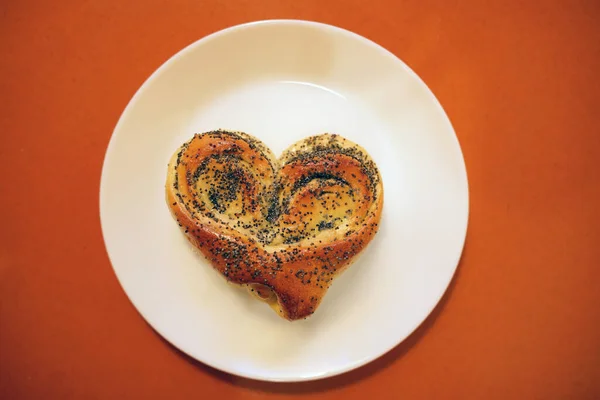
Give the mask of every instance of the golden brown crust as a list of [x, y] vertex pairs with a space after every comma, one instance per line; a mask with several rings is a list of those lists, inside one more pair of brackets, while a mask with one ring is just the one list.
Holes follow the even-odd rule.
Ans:
[[280, 315], [289, 320], [305, 318], [315, 311], [332, 282], [368, 244], [377, 231], [383, 205], [383, 186], [377, 167], [365, 150], [338, 135], [322, 134], [299, 141], [284, 152], [278, 161], [263, 143], [245, 133], [219, 130], [196, 135], [177, 150], [169, 162], [166, 189], [167, 201], [172, 214], [191, 243], [200, 250], [216, 269], [232, 283], [248, 286], [258, 297], [269, 302]]

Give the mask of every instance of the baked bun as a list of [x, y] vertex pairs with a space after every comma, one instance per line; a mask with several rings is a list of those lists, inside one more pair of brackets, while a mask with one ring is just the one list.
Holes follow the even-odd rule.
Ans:
[[170, 160], [166, 185], [166, 196], [171, 213], [189, 240], [229, 282], [245, 286], [259, 298], [268, 302], [279, 315], [289, 320], [303, 319], [314, 313], [332, 282], [368, 244], [377, 231], [383, 204], [383, 186], [377, 167], [366, 151], [357, 145], [337, 135], [325, 134], [310, 137], [293, 144], [278, 160], [263, 143], [245, 133], [220, 130], [196, 135], [177, 150]]

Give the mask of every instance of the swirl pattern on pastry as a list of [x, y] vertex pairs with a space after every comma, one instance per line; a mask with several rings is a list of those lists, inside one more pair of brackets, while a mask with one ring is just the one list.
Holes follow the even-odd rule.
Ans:
[[368, 244], [377, 231], [383, 205], [383, 187], [379, 171], [371, 158], [361, 147], [335, 134], [316, 135], [297, 142], [285, 151], [279, 159], [260, 141], [245, 133], [220, 130], [196, 135], [177, 150], [169, 162], [166, 189], [166, 196], [170, 211], [189, 240], [229, 282], [246, 286], [258, 297], [268, 302], [279, 315], [289, 320], [305, 318], [314, 313], [332, 282]]

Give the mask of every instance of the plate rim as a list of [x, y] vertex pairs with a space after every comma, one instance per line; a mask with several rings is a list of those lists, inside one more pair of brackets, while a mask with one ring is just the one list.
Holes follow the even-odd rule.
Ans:
[[[111, 134], [104, 156], [101, 170], [99, 190], [99, 212], [101, 231], [105, 251], [108, 257], [111, 268], [122, 290], [127, 298], [146, 323], [162, 338], [177, 350], [208, 367], [236, 376], [257, 381], [272, 382], [302, 382], [319, 380], [340, 375], [362, 367], [380, 358], [408, 339], [431, 315], [449, 289], [454, 279], [464, 251], [470, 216], [470, 193], [468, 175], [463, 151], [449, 116], [429, 86], [404, 61], [381, 45], [370, 39], [357, 33], [341, 27], [321, 22], [301, 19], [264, 19], [233, 25], [213, 32], [194, 41], [173, 54], [149, 75], [134, 93], [121, 113], [117, 122]], [[423, 86], [435, 106], [439, 108], [454, 139], [454, 145], [460, 157], [460, 169], [464, 178], [464, 221], [460, 227], [460, 242], [449, 279], [423, 318], [410, 328], [405, 336], [398, 339], [390, 346], [381, 352], [350, 363], [341, 368], [321, 374], [313, 374], [300, 376], [276, 377], [247, 373], [239, 371], [217, 362], [209, 361], [173, 343], [141, 309], [127, 291], [114, 263], [108, 248], [107, 235], [103, 214], [106, 213], [103, 199], [106, 195], [102, 188], [105, 186], [106, 172], [114, 151], [115, 139], [131, 109], [143, 94], [148, 86], [176, 61], [190, 52], [208, 42], [233, 32], [260, 25], [280, 25], [278, 24], [309, 26], [345, 35], [373, 47], [387, 57], [391, 57], [396, 64], [407, 72]]]

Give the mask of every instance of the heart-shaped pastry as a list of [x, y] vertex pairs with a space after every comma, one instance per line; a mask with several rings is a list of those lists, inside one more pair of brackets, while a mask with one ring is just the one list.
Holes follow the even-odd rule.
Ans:
[[377, 167], [365, 150], [346, 139], [334, 134], [323, 134], [301, 140], [286, 150], [279, 159], [260, 141], [245, 133], [220, 130], [196, 135], [177, 150], [169, 162], [166, 190], [168, 204], [172, 214], [189, 240], [229, 282], [246, 286], [258, 297], [268, 302], [278, 314], [289, 320], [305, 318], [315, 311], [332, 282], [368, 244], [378, 230], [383, 204], [383, 186]]

